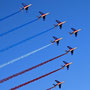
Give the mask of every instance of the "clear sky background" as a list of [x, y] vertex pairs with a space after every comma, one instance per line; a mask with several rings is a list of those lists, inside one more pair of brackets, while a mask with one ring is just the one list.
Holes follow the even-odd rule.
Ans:
[[[32, 4], [32, 5], [29, 9], [27, 14], [24, 10], [24, 12], [21, 12], [13, 16], [2, 21], [0, 21], [0, 33], [2, 33], [10, 30], [16, 27], [26, 23], [35, 19], [41, 14], [37, 13], [40, 11], [47, 13], [45, 12], [50, 12], [50, 15], [46, 16], [46, 20], [44, 21], [41, 19], [15, 31], [6, 35], [2, 37], [0, 37], [0, 49], [2, 49], [21, 41], [29, 37], [34, 35], [51, 28], [53, 27], [53, 24], [57, 24], [56, 20], [64, 21], [68, 21], [63, 26], [61, 30], [60, 31], [59, 27], [48, 32], [24, 43], [10, 49], [3, 52], [0, 52], [0, 65], [19, 57], [31, 51], [33, 51], [44, 46], [51, 43], [49, 41], [53, 40], [52, 36], [60, 37], [64, 37], [61, 41], [59, 46], [56, 45], [56, 43], [45, 49], [35, 53], [31, 55], [5, 67], [0, 69], [0, 80], [4, 78], [19, 72], [26, 69], [57, 56], [62, 54], [66, 52], [64, 51], [67, 50], [67, 46], [69, 45], [72, 47], [79, 47], [74, 51], [74, 55], [72, 57], [70, 53], [53, 61], [35, 69], [22, 75], [16, 77], [1, 84], [0, 85], [0, 90], [9, 90], [9, 89], [26, 82], [33, 79], [50, 72], [61, 67], [60, 65], [63, 64], [62, 60], [69, 62], [74, 62], [72, 63], [74, 64], [70, 65], [70, 70], [68, 71], [67, 72], [66, 68], [50, 75], [39, 80], [24, 86], [18, 89], [19, 90], [45, 90], [53, 86], [54, 85], [51, 84], [56, 83], [55, 80], [64, 81], [66, 82], [62, 85], [62, 90], [90, 90], [90, 39], [90, 24], [89, 26], [90, 20], [90, 1], [88, 0], [0, 0], [0, 19], [4, 17], [14, 13], [18, 11], [20, 7], [22, 7], [21, 3], [23, 2], [27, 4]], [[68, 32], [72, 32], [71, 27], [72, 29], [72, 27], [77, 29], [82, 28], [82, 31], [79, 32], [77, 37], [73, 36], [71, 37]], [[51, 90], [59, 90], [58, 86], [55, 88]]]

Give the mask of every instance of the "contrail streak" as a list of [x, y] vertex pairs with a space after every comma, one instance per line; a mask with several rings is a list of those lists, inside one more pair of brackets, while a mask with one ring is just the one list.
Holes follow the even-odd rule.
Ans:
[[23, 40], [19, 42], [8, 47], [0, 50], [0, 52], [3, 52], [9, 49], [19, 45], [27, 41], [39, 36], [55, 28], [53, 27], [49, 29], [42, 32], [30, 37]]
[[58, 58], [65, 55], [66, 54], [68, 53], [63, 53], [65, 54], [60, 55], [46, 61], [32, 67], [27, 69], [15, 74], [4, 79], [0, 80], [0, 83], [4, 83], [3, 82], [13, 78], [24, 73], [34, 69], [45, 64]]
[[10, 89], [10, 90], [14, 90], [26, 85], [35, 81], [47, 76], [58, 71], [62, 69], [63, 68], [59, 68], [59, 69], [53, 71], [41, 76], [32, 80], [22, 84]]
[[8, 34], [21, 28], [25, 26], [38, 20], [37, 18], [24, 24], [14, 28], [6, 32], [0, 34], [0, 37]]
[[10, 61], [4, 64], [0, 65], [0, 68], [2, 68], [10, 64], [20, 60], [21, 59], [22, 59], [31, 55], [34, 53], [35, 53], [41, 50], [50, 46], [51, 45], [53, 44], [49, 44], [47, 45], [46, 45], [38, 49], [28, 53], [24, 55]]
[[21, 10], [18, 11], [12, 14], [7, 16], [0, 19], [0, 21], [2, 21], [14, 15], [15, 15], [21, 11]]

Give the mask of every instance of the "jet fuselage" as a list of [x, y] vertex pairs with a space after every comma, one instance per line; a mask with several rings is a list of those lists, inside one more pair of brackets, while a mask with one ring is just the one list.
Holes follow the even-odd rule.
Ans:
[[63, 22], [61, 22], [56, 25], [59, 26], [67, 22], [65, 21]]
[[82, 29], [78, 29], [78, 30], [72, 32], [73, 34], [80, 31]]
[[71, 64], [73, 63], [71, 62], [64, 65], [66, 67]]
[[76, 49], [77, 47], [73, 48], [68, 51], [70, 52]]
[[45, 14], [43, 14], [39, 17], [43, 17], [49, 14], [49, 12]]
[[32, 5], [33, 4], [28, 4], [30, 5], [27, 5], [23, 8], [25, 9]]
[[63, 81], [64, 82], [60, 82], [55, 85], [59, 85], [65, 82]]
[[64, 38], [58, 38], [60, 39], [56, 39], [55, 42], [59, 41], [60, 40]]

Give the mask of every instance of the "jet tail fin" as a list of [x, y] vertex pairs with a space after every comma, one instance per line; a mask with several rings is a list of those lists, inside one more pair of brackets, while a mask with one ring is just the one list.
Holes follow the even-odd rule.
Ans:
[[51, 39], [51, 43], [54, 44], [54, 43]]
[[40, 17], [38, 16], [37, 17], [40, 21]]
[[58, 25], [53, 24], [55, 27], [56, 29], [57, 26]]
[[69, 33], [72, 37], [72, 33], [70, 32]]
[[68, 51], [66, 50], [65, 51], [68, 55]]
[[23, 8], [20, 8], [21, 12], [23, 12]]
[[53, 84], [55, 88], [57, 87], [55, 86], [57, 85]]
[[61, 65], [61, 68], [64, 69], [64, 67], [65, 66]]

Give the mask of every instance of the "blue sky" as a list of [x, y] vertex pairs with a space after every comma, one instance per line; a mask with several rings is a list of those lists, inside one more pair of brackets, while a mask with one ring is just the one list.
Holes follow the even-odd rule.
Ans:
[[[6, 0], [0, 0], [0, 19], [14, 13], [18, 11], [20, 7], [22, 7], [21, 3], [23, 2], [27, 4], [32, 3], [32, 5], [29, 9], [28, 13], [24, 12], [21, 12], [13, 16], [2, 21], [0, 21], [0, 34], [4, 32], [6, 32], [16, 27], [24, 24], [37, 18], [36, 16], [41, 15], [37, 12], [41, 11], [47, 13], [45, 12], [50, 12], [50, 15], [46, 16], [46, 20], [44, 21], [41, 19], [17, 30], [2, 37], [0, 37], [0, 49], [2, 49], [19, 42], [29, 37], [34, 35], [51, 28], [53, 27], [53, 24], [56, 24], [56, 19], [62, 21], [68, 21], [63, 26], [61, 30], [60, 30], [58, 26], [57, 28], [50, 31], [19, 45], [3, 52], [0, 52], [0, 65], [1, 65], [9, 61], [19, 57], [31, 51], [35, 50], [44, 46], [50, 43], [51, 40], [53, 40], [52, 36], [63, 37], [62, 41], [61, 41], [59, 47], [55, 44], [45, 49], [35, 53], [31, 55], [5, 67], [0, 69], [0, 80], [4, 78], [29, 68], [42, 62], [64, 53], [67, 48], [68, 44], [72, 47], [78, 47], [75, 51], [73, 56], [71, 56], [70, 52], [69, 54], [64, 56], [57, 59], [56, 60], [44, 65], [24, 74], [16, 77], [1, 84], [0, 86], [0, 90], [8, 90], [11, 88], [38, 77], [54, 70], [60, 68], [60, 65], [63, 64], [62, 60], [69, 62], [73, 62], [73, 63], [70, 67], [69, 71], [66, 70], [66, 68], [41, 79], [25, 86], [24, 86], [18, 89], [21, 90], [45, 90], [48, 88], [52, 87], [52, 84], [56, 82], [53, 80], [65, 81], [65, 82], [62, 86], [62, 90], [67, 90], [65, 89], [74, 90], [90, 90], [89, 84], [90, 78], [90, 72], [89, 74], [90, 68], [90, 53], [89, 55], [90, 47], [90, 39], [89, 41], [90, 35], [90, 29], [89, 24], [90, 10], [89, 12], [90, 7], [89, 5], [90, 1], [88, 0], [73, 0], [75, 1], [69, 0], [29, 0], [8, 0], [6, 3]], [[78, 37], [74, 37], [74, 34], [72, 37], [67, 33], [72, 31], [71, 29], [72, 27], [77, 29], [82, 28], [82, 29], [83, 30], [78, 33]], [[51, 89], [54, 90], [59, 90], [58, 86], [57, 88]]]

